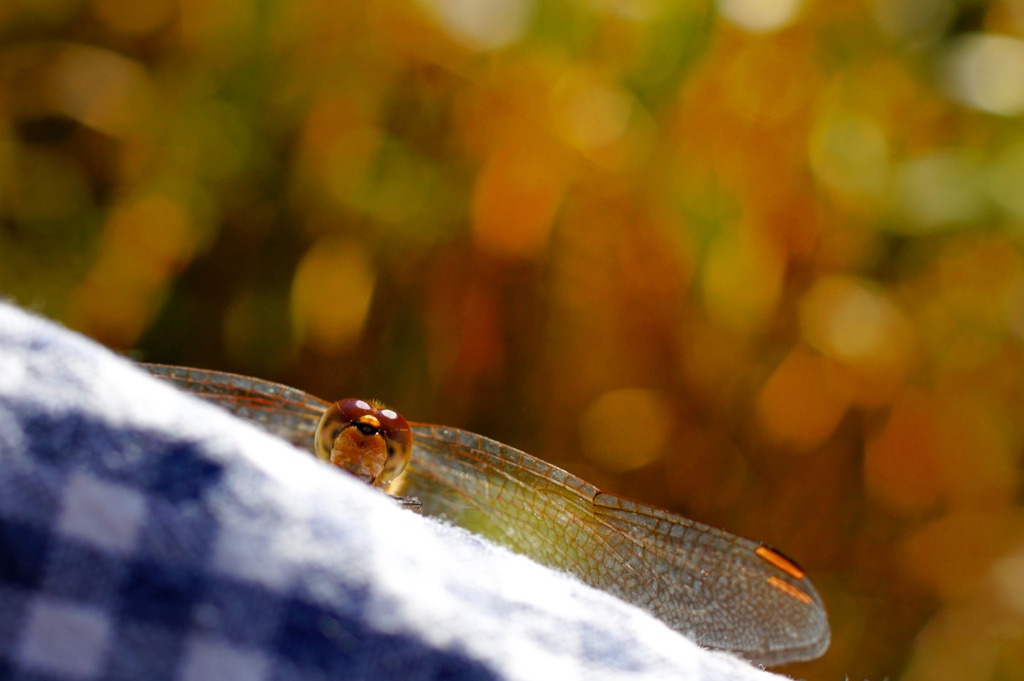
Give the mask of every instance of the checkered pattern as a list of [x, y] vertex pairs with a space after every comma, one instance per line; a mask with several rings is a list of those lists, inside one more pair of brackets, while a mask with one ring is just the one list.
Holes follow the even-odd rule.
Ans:
[[30, 680], [223, 681], [377, 679], [546, 679], [761, 678], [762, 673], [728, 656], [702, 651], [639, 611], [456, 529], [399, 509], [379, 493], [199, 401], [180, 395], [87, 341], [7, 306], [0, 305], [0, 679]]

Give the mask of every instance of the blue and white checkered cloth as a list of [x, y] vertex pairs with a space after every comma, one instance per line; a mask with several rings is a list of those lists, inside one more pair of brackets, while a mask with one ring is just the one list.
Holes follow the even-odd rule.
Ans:
[[451, 526], [404, 511], [376, 491], [211, 406], [173, 390], [90, 341], [12, 307], [0, 303], [0, 680], [277, 681], [464, 679], [760, 679], [768, 675], [728, 655], [703, 650], [635, 608]]

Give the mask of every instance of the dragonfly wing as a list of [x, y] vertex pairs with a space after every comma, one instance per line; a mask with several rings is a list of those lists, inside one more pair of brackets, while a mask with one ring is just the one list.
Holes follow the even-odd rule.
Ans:
[[[549, 566], [575, 574], [585, 582], [638, 605], [703, 645], [737, 651], [757, 663], [775, 664], [815, 658], [827, 648], [830, 634], [826, 614], [818, 593], [796, 565], [772, 549], [663, 510], [606, 493], [559, 468], [505, 445], [458, 429], [412, 424], [414, 439], [413, 459], [403, 477], [400, 492], [420, 500], [424, 514], [443, 517]], [[219, 405], [312, 453], [316, 427], [328, 403], [304, 392], [276, 383], [227, 373], [143, 363], [152, 374]]]
[[768, 547], [650, 506], [605, 493], [565, 471], [498, 442], [456, 429], [415, 425], [413, 461], [405, 475], [403, 493], [421, 499], [424, 514], [441, 516], [547, 565], [576, 575], [588, 584], [614, 594], [645, 609], [702, 645], [736, 651], [761, 664], [778, 664], [817, 657], [828, 647], [829, 629], [824, 607], [814, 587], [795, 564]]
[[[813, 584], [796, 564], [770, 547], [697, 522], [664, 510], [603, 492], [594, 497], [594, 514], [597, 521], [619, 532], [608, 537], [619, 559], [628, 565], [622, 597], [645, 608], [675, 628], [707, 646], [738, 651], [757, 663], [773, 665], [819, 657], [827, 648], [831, 637], [825, 608]], [[616, 580], [615, 573], [606, 573], [601, 579]]]
[[138, 364], [154, 375], [180, 388], [221, 406], [241, 418], [257, 425], [300, 448], [313, 452], [316, 429], [322, 415], [330, 404], [303, 391], [277, 383], [230, 373], [155, 364]]

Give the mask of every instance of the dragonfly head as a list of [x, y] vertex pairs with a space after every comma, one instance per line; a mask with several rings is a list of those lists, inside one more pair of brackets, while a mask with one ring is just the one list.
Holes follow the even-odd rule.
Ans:
[[324, 412], [316, 431], [315, 446], [317, 455], [375, 486], [383, 485], [395, 478], [404, 470], [410, 458], [412, 445], [412, 434], [407, 422], [401, 415], [377, 402], [357, 399], [346, 399], [335, 403]]

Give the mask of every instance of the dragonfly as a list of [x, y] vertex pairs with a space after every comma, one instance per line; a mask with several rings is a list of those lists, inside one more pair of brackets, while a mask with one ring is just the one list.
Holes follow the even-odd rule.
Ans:
[[[830, 643], [830, 629], [823, 601], [802, 568], [774, 548], [643, 503], [603, 491], [557, 466], [491, 439], [456, 428], [406, 422], [399, 414], [378, 404], [355, 399], [331, 403], [286, 385], [225, 372], [152, 364], [140, 364], [152, 374], [212, 403], [321, 458], [330, 459], [346, 442], [371, 461], [333, 461], [367, 481], [377, 485], [409, 461], [388, 491], [403, 495], [411, 507], [427, 515], [441, 517], [545, 565], [576, 575], [584, 582], [647, 610], [672, 628], [705, 647], [731, 651], [758, 665], [771, 666], [813, 659], [823, 654]], [[379, 480], [368, 469], [385, 470]]]

